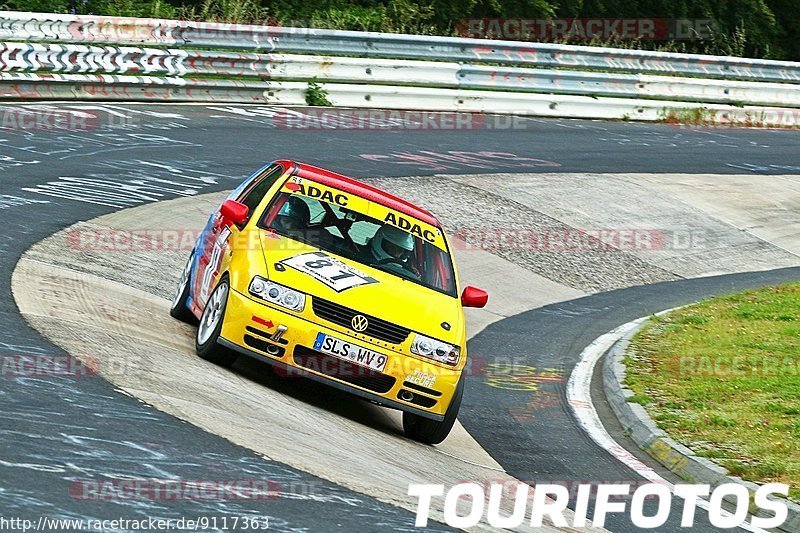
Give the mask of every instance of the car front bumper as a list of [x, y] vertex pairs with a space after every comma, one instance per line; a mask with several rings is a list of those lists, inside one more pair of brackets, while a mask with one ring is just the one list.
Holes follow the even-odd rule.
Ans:
[[[441, 421], [455, 391], [462, 371], [447, 368], [396, 352], [354, 337], [339, 329], [326, 325], [322, 319], [309, 320], [232, 290], [229, 296], [219, 344], [282, 369], [285, 375], [303, 377], [318, 381], [382, 405]], [[315, 341], [319, 332], [387, 356], [385, 368], [380, 372], [352, 362], [314, 350]], [[273, 336], [281, 325], [286, 329], [277, 342]]]

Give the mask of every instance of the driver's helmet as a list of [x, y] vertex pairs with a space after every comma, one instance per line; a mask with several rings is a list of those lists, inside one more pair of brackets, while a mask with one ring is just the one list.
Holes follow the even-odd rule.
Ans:
[[279, 229], [286, 231], [301, 231], [307, 229], [310, 223], [310, 210], [307, 203], [300, 198], [295, 196], [289, 196], [281, 208], [276, 217], [275, 226]]
[[392, 258], [397, 259], [401, 259], [414, 249], [414, 241], [412, 235], [398, 228], [388, 225], [383, 225], [370, 240], [370, 247], [373, 254], [378, 261]]

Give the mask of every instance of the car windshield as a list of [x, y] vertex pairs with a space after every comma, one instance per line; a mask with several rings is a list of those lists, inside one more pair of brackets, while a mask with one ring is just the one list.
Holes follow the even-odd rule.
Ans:
[[[370, 215], [373, 211], [384, 212], [389, 220], [396, 221], [398, 217], [392, 215], [391, 210], [350, 194], [330, 194], [321, 199], [283, 190], [273, 198], [258, 224], [260, 228], [272, 231], [284, 236], [372, 267], [450, 296], [456, 297], [455, 277], [449, 253], [440, 247], [446, 246], [440, 232], [412, 230], [426, 225], [401, 214], [404, 221], [411, 220], [408, 231]], [[351, 209], [353, 204], [358, 204], [359, 210]], [[436, 245], [423, 237], [435, 239]]]

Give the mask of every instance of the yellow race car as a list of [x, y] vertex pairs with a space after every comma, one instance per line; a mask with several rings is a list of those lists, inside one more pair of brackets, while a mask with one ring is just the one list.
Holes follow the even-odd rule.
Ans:
[[484, 307], [488, 293], [468, 285], [459, 298], [457, 275], [451, 253], [452, 247], [437, 218], [411, 203], [359, 181], [310, 165], [282, 160], [263, 167], [233, 191], [210, 218], [182, 272], [170, 313], [175, 318], [198, 324], [195, 349], [200, 357], [223, 366], [231, 365], [241, 353], [276, 366], [288, 373], [320, 381], [384, 406], [402, 410], [405, 435], [422, 442], [436, 444], [445, 439], [455, 422], [464, 389], [463, 371], [467, 355], [463, 307]]

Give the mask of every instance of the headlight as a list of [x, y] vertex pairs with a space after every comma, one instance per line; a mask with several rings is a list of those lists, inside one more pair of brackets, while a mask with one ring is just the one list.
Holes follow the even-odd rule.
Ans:
[[411, 352], [449, 365], [457, 365], [460, 355], [460, 348], [456, 346], [416, 333], [411, 346]]
[[305, 301], [305, 294], [270, 281], [259, 276], [255, 276], [251, 282], [249, 289], [249, 293], [256, 297], [278, 305], [296, 312], [300, 312], [304, 309]]

